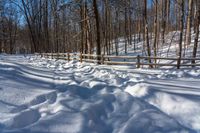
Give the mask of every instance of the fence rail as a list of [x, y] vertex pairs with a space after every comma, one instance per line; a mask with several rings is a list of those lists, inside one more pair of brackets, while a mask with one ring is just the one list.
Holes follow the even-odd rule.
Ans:
[[[102, 64], [115, 65], [134, 65], [138, 68], [142, 67], [143, 66], [155, 66], [153, 67], [170, 66], [177, 67], [178, 69], [177, 61], [178, 63], [179, 58], [165, 57], [157, 57], [139, 56], [122, 56], [104, 55], [85, 54], [77, 53], [40, 53], [36, 54], [39, 55], [42, 57], [47, 57], [59, 59], [63, 59], [69, 61], [73, 60], [77, 60], [81, 62], [89, 62]], [[200, 66], [200, 58], [182, 58], [179, 60], [184, 61], [189, 61], [189, 63], [181, 63], [180, 66], [185, 66], [190, 67]], [[165, 61], [173, 61], [173, 63], [160, 63], [160, 61]], [[151, 63], [147, 62], [151, 59]], [[113, 59], [117, 59], [118, 60], [113, 60]], [[197, 64], [196, 61], [199, 61]], [[123, 60], [123, 61], [120, 60], [124, 59]], [[158, 61], [159, 59], [159, 63]]]

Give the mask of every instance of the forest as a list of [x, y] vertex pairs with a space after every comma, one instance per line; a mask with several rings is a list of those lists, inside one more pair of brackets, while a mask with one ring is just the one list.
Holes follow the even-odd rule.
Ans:
[[147, 55], [148, 56], [157, 56], [157, 49], [165, 44], [166, 36], [169, 32], [176, 31], [179, 33], [178, 45], [178, 50], [177, 57], [181, 57], [184, 56], [184, 50], [191, 42], [191, 34], [195, 34], [193, 50], [190, 57], [196, 57], [197, 52], [200, 18], [200, 0], [0, 0], [0, 53], [7, 53], [11, 54], [18, 53], [57, 53], [76, 52], [88, 54], [96, 53], [97, 55], [104, 54], [108, 55], [113, 54], [118, 55], [118, 45], [120, 42], [120, 38], [124, 38], [125, 55], [127, 52], [127, 46], [132, 44], [135, 50], [139, 42], [143, 42], [143, 48]]

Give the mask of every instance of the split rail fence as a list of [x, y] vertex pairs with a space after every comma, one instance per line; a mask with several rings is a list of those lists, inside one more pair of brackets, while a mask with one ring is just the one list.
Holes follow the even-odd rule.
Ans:
[[[44, 57], [59, 59], [63, 59], [68, 61], [75, 60], [82, 62], [86, 62], [103, 64], [112, 65], [134, 65], [138, 68], [145, 66], [150, 66], [156, 68], [154, 67], [169, 66], [178, 67], [178, 63], [179, 58], [165, 57], [155, 57], [139, 56], [122, 56], [104, 55], [85, 54], [71, 53], [41, 53], [37, 55], [41, 55], [39, 56]], [[200, 58], [180, 58], [181, 62], [180, 66], [191, 67], [200, 66]], [[162, 61], [171, 61], [167, 63], [162, 63]], [[151, 63], [149, 63], [149, 60], [151, 60]], [[193, 60], [196, 63], [192, 63]]]

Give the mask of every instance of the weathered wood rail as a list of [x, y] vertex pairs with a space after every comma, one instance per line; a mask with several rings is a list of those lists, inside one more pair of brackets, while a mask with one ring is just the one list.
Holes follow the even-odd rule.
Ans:
[[[167, 66], [177, 67], [177, 62], [179, 59], [180, 58], [164, 57], [155, 57], [139, 56], [122, 56], [104, 55], [85, 54], [73, 53], [41, 53], [36, 55], [40, 55], [42, 57], [54, 58], [59, 59], [63, 59], [68, 61], [75, 60], [82, 62], [86, 62], [103, 64], [114, 65], [134, 65], [138, 68], [142, 67], [143, 66], [152, 66], [156, 67]], [[182, 66], [191, 67], [200, 66], [200, 58], [181, 58], [181, 61], [189, 61], [186, 63], [184, 63], [183, 62], [179, 65]], [[160, 63], [160, 61], [171, 61], [171, 63]], [[149, 59], [153, 62], [151, 63], [148, 62]], [[97, 60], [97, 59], [99, 56], [101, 60]], [[192, 61], [194, 61], [197, 63], [192, 63]]]

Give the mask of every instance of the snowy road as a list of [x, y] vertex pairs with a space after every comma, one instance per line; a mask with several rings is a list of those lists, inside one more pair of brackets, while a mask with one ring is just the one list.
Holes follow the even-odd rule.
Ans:
[[156, 70], [134, 69], [123, 67], [108, 67], [104, 66], [98, 67], [97, 65], [84, 63], [82, 64], [72, 61], [68, 63], [61, 60], [42, 59], [37, 57], [30, 57], [16, 56], [0, 55], [0, 133], [10, 133], [134, 133], [153, 133], [157, 132], [166, 133], [187, 133], [200, 132], [200, 70], [196, 69], [186, 69], [178, 71], [174, 70]]

